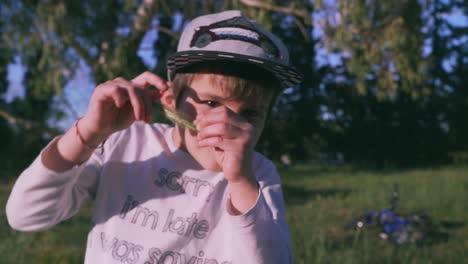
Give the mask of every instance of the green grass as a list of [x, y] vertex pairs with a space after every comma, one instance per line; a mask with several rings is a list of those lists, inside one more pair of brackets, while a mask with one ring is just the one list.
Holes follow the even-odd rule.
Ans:
[[6, 201], [10, 192], [12, 184], [6, 184], [0, 184], [0, 204], [3, 208], [0, 212], [0, 263], [79, 263], [83, 263], [86, 239], [90, 223], [91, 207], [89, 204], [85, 205], [79, 214], [72, 218], [46, 231], [28, 233], [18, 232], [11, 229], [7, 222], [4, 210]]
[[[280, 169], [287, 207], [287, 219], [291, 233], [293, 247], [296, 263], [468, 263], [468, 167], [449, 167], [434, 169], [429, 169], [382, 171], [367, 171], [347, 167], [325, 166], [303, 166]], [[12, 231], [5, 220], [4, 209], [0, 213], [0, 263], [82, 263], [89, 224], [90, 206], [86, 205], [77, 216], [47, 231], [32, 233], [23, 233]], [[428, 237], [425, 244], [421, 247], [414, 245], [396, 246], [378, 238], [375, 230], [364, 230], [357, 232], [343, 228], [344, 223], [368, 210], [380, 210], [388, 206], [394, 184], [398, 186], [401, 202], [399, 212], [404, 213], [423, 211], [431, 216], [435, 230]], [[12, 183], [2, 183], [0, 187], [0, 204], [3, 209]]]
[[[291, 233], [296, 263], [466, 263], [468, 244], [468, 168], [449, 168], [378, 172], [354, 170], [347, 168], [325, 167], [310, 167], [305, 166], [281, 170], [287, 206], [287, 218]], [[398, 212], [402, 214], [421, 210], [431, 216], [435, 228], [422, 247], [414, 245], [396, 246], [378, 238], [375, 230], [363, 230], [359, 232], [343, 229], [344, 223], [368, 210], [382, 210], [388, 206], [394, 185], [397, 184], [401, 202]]]

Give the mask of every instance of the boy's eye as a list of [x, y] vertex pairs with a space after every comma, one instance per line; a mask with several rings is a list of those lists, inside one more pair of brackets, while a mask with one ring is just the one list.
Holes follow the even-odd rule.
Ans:
[[211, 107], [215, 107], [219, 105], [219, 103], [215, 101], [212, 101], [208, 100], [210, 101], [205, 101], [204, 103], [209, 106]]

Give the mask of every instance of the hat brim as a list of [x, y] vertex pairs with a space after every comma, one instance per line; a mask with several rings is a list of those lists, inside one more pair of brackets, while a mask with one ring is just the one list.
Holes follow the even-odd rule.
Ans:
[[292, 87], [300, 83], [303, 78], [302, 74], [293, 67], [279, 63], [276, 63], [270, 60], [262, 59], [255, 57], [225, 52], [213, 51], [190, 51], [184, 51], [173, 54], [167, 61], [168, 77], [171, 81], [175, 74], [181, 69], [196, 63], [214, 61], [229, 61], [252, 64], [262, 68], [273, 74], [281, 83], [282, 88]]

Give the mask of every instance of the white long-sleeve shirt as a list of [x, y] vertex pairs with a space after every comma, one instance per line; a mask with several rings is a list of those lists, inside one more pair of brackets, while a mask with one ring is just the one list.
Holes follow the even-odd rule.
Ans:
[[292, 263], [292, 254], [289, 235], [284, 215], [284, 205], [279, 176], [272, 162], [257, 152], [254, 156], [255, 175], [260, 187], [260, 193], [254, 206], [242, 215], [233, 215], [227, 206], [228, 193], [227, 184], [222, 172], [204, 170], [188, 153], [176, 148], [171, 137], [173, 127], [161, 124], [148, 125], [137, 121], [131, 128], [113, 134], [106, 142], [103, 154], [97, 150], [87, 162], [61, 173], [54, 172], [43, 165], [40, 155], [17, 179], [6, 206], [8, 221], [12, 228], [23, 231], [33, 231], [48, 228], [76, 214], [85, 200], [91, 199], [94, 203], [92, 227], [88, 235], [85, 263], [171, 263], [175, 264], [270, 263]]

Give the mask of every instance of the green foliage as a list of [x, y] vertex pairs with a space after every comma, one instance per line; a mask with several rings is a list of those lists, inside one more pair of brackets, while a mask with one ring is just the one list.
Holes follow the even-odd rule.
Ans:
[[[462, 82], [467, 77], [460, 72], [466, 69], [466, 42], [467, 28], [453, 26], [443, 17], [457, 10], [466, 10], [466, 5], [459, 1], [449, 1], [421, 2], [408, 0], [387, 2], [367, 1], [338, 1], [336, 6], [319, 6], [320, 12], [325, 12], [326, 26], [326, 36], [323, 41], [330, 51], [340, 55], [342, 63], [324, 72], [322, 80], [324, 107], [331, 118], [323, 122], [325, 140], [329, 149], [335, 152], [343, 153], [348, 161], [361, 162], [373, 165], [399, 165], [430, 164], [450, 161], [449, 152], [466, 150], [467, 144], [466, 137], [460, 135], [467, 132], [465, 118], [467, 93]], [[453, 61], [451, 70], [443, 66], [449, 60]]]
[[[305, 75], [304, 83], [281, 94], [273, 110], [258, 149], [275, 160], [285, 153], [295, 160], [308, 160], [344, 154], [345, 160], [375, 165], [410, 165], [449, 161], [449, 153], [468, 150], [468, 126], [464, 119], [468, 106], [468, 92], [465, 88], [468, 52], [466, 42], [467, 28], [452, 26], [444, 16], [456, 10], [466, 13], [466, 4], [462, 0], [435, 1], [400, 0], [396, 1], [313, 1], [260, 1], [231, 0], [227, 1], [91, 1], [19, 1], [8, 0], [0, 2], [0, 94], [5, 94], [7, 87], [7, 65], [18, 58], [27, 71], [24, 79], [25, 97], [10, 102], [0, 99], [0, 135], [9, 147], [0, 150], [0, 156], [13, 170], [23, 168], [48, 140], [59, 132], [48, 120], [64, 117], [63, 109], [59, 109], [54, 102], [55, 98], [63, 93], [64, 86], [74, 77], [77, 69], [83, 64], [91, 69], [91, 78], [97, 84], [120, 76], [131, 78], [147, 69], [166, 77], [165, 61], [175, 51], [179, 36], [185, 24], [198, 15], [230, 9], [240, 9], [282, 38], [290, 51], [292, 63]], [[151, 51], [157, 64], [153, 67], [146, 65], [138, 54], [139, 50]], [[327, 55], [334, 54], [338, 63], [324, 63], [321, 55], [326, 47]], [[157, 31], [157, 40], [152, 43], [143, 42], [144, 36]], [[318, 40], [311, 34], [317, 29], [325, 34]], [[161, 108], [155, 120], [163, 120]], [[11, 156], [12, 148], [22, 149]], [[444, 67], [449, 60], [451, 67]]]
[[343, 53], [344, 61], [348, 71], [354, 79], [355, 88], [358, 93], [362, 95], [369, 93], [373, 94], [381, 100], [394, 97], [399, 88], [415, 97], [422, 95], [427, 91], [422, 87], [425, 76], [425, 62], [422, 57], [423, 36], [421, 26], [422, 8], [417, 0], [393, 1], [365, 1], [361, 0], [351, 1], [342, 0], [336, 2], [336, 9], [333, 15], [335, 19], [327, 20], [326, 35], [326, 45], [330, 51]]

